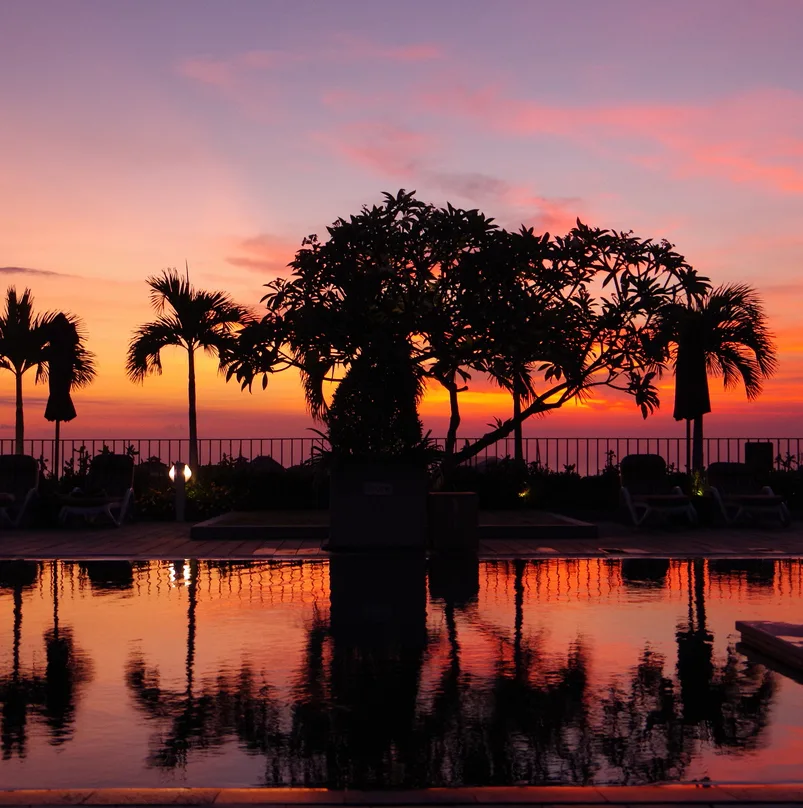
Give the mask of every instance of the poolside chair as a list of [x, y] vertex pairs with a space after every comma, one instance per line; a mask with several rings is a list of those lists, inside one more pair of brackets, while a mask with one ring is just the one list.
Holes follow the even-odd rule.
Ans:
[[59, 515], [59, 521], [64, 525], [70, 516], [81, 516], [92, 521], [99, 516], [106, 516], [115, 526], [120, 526], [124, 520], [133, 503], [134, 494], [133, 489], [134, 459], [127, 455], [107, 453], [98, 455], [91, 460], [86, 482], [83, 488], [61, 498], [62, 506]]
[[0, 455], [0, 523], [15, 528], [20, 526], [25, 518], [38, 491], [39, 467], [37, 460], [33, 456], [14, 454], [12, 455]]
[[679, 486], [672, 486], [667, 473], [666, 463], [661, 456], [653, 454], [626, 455], [620, 462], [621, 488], [621, 500], [631, 519], [634, 526], [641, 525], [648, 518], [653, 515], [662, 520], [674, 514], [684, 515], [694, 525], [697, 521], [697, 514], [688, 496], [683, 493]]
[[709, 465], [707, 473], [709, 490], [716, 504], [720, 515], [727, 525], [757, 517], [770, 516], [777, 517], [782, 526], [788, 526], [791, 520], [789, 511], [782, 496], [775, 495], [771, 487], [762, 485], [757, 481], [750, 467], [746, 463], [726, 462], [717, 462]]

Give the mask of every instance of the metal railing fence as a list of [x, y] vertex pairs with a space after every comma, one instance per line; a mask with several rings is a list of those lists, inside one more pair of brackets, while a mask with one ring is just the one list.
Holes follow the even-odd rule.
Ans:
[[[598, 474], [609, 464], [616, 464], [627, 454], [659, 453], [673, 470], [686, 471], [687, 446], [685, 437], [529, 437], [524, 439], [524, 457], [527, 463], [535, 463], [557, 472], [571, 470], [583, 476]], [[270, 456], [286, 468], [308, 461], [315, 451], [326, 447], [326, 441], [317, 437], [287, 437], [283, 438], [206, 438], [198, 440], [200, 465], [208, 465], [241, 458], [249, 461], [258, 456]], [[155, 457], [166, 463], [189, 459], [189, 441], [184, 438], [160, 438], [112, 439], [90, 438], [85, 440], [65, 439], [60, 441], [60, 472], [79, 457], [81, 451], [91, 457], [106, 449], [116, 453], [133, 452], [138, 463]], [[704, 439], [705, 464], [719, 461], [736, 462], [745, 461], [744, 449], [745, 443], [760, 442], [772, 444], [776, 468], [794, 470], [803, 462], [803, 438], [712, 438]], [[34, 439], [24, 440], [24, 452], [38, 458], [51, 473], [55, 444], [53, 439]], [[514, 455], [514, 438], [508, 437], [481, 451], [470, 463], [475, 464], [487, 463], [494, 459]], [[15, 446], [13, 439], [0, 439], [0, 454], [13, 454]], [[458, 448], [478, 440], [460, 438]], [[435, 441], [442, 446], [445, 440], [439, 438]]]

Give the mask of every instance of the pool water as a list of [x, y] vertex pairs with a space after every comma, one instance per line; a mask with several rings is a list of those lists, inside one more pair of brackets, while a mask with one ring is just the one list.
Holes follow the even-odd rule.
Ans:
[[451, 560], [334, 558], [330, 561], [267, 562], [0, 561], [0, 788], [294, 785], [361, 788], [523, 784], [636, 784], [656, 782], [803, 782], [803, 685], [742, 652], [734, 626], [736, 619], [803, 621], [803, 563], [799, 560], [720, 560], [592, 559], [476, 562]]

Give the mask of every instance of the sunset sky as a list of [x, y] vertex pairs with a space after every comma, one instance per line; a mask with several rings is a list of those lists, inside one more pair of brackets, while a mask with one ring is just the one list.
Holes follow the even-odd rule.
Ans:
[[[745, 281], [762, 293], [780, 348], [780, 370], [758, 403], [748, 404], [742, 391], [724, 396], [715, 380], [709, 435], [800, 435], [803, 351], [803, 4], [799, 0], [647, 1], [408, 0], [403, 3], [350, 0], [117, 2], [3, 0], [0, 9], [0, 283], [32, 288], [39, 309], [69, 309], [84, 318], [100, 368], [97, 383], [75, 395], [78, 419], [64, 427], [64, 437], [186, 434], [186, 357], [176, 351], [163, 356], [165, 374], [135, 386], [124, 376], [124, 355], [133, 328], [151, 317], [144, 278], [186, 260], [197, 286], [223, 289], [258, 311], [262, 284], [281, 274], [303, 237], [403, 186], [430, 202], [480, 208], [503, 224], [565, 232], [578, 216], [588, 223], [671, 240], [696, 268], [716, 282]], [[213, 361], [206, 361], [199, 382], [199, 429], [202, 437], [300, 435], [309, 424], [297, 379], [287, 374], [251, 395], [217, 377]], [[682, 434], [671, 416], [672, 378], [664, 378], [661, 413], [644, 424], [632, 402], [600, 398], [528, 424], [528, 434]], [[508, 417], [509, 398], [476, 379], [464, 401], [464, 436], [477, 435], [494, 416]], [[27, 436], [51, 435], [43, 414], [47, 388], [34, 386], [31, 373], [25, 385]], [[0, 438], [13, 437], [13, 376], [0, 371]], [[445, 430], [445, 399], [438, 393], [423, 402], [424, 424], [438, 435]]]

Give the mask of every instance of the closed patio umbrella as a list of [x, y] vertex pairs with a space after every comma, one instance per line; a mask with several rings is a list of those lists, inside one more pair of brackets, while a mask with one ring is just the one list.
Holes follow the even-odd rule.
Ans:
[[[685, 419], [687, 423], [687, 464], [694, 470], [701, 470], [703, 466], [702, 437], [702, 415], [711, 412], [705, 346], [702, 332], [702, 325], [697, 318], [690, 317], [682, 329], [678, 343], [675, 373], [675, 395], [673, 416], [675, 420]], [[689, 457], [690, 437], [690, 429], [692, 420], [695, 428], [694, 445], [694, 457]]]
[[61, 421], [70, 421], [76, 417], [76, 411], [71, 398], [70, 392], [73, 384], [79, 340], [79, 336], [76, 328], [63, 313], [58, 313], [48, 326], [49, 336], [49, 345], [47, 351], [49, 394], [44, 417], [50, 421], [55, 421], [54, 473], [59, 476], [60, 426]]

